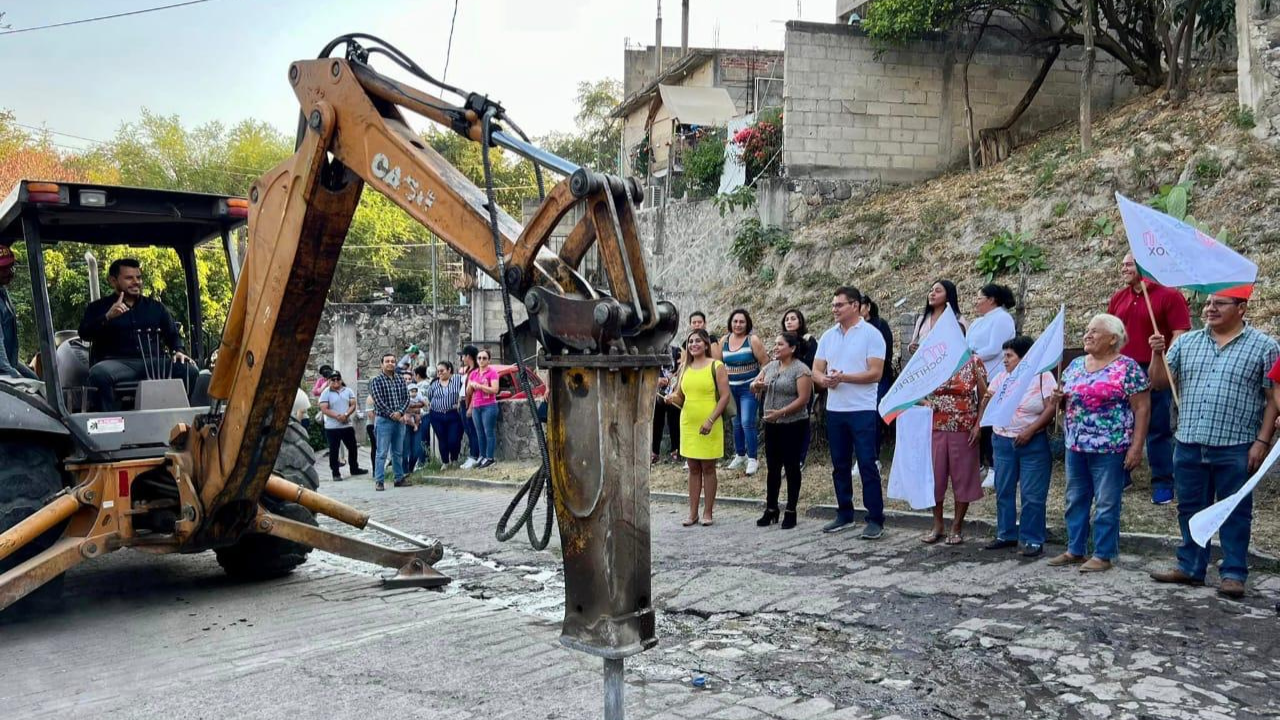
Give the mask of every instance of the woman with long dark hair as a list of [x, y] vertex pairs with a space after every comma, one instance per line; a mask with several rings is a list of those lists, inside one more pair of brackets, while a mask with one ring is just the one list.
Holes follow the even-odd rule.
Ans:
[[[794, 356], [811, 370], [817, 349], [818, 341], [808, 330], [806, 318], [799, 308], [790, 308], [784, 312], [781, 323], [782, 333], [794, 333], [799, 340]], [[821, 397], [826, 391], [815, 386], [812, 390], [807, 408], [808, 411], [804, 426], [804, 433], [800, 448], [800, 467], [804, 467], [812, 440], [812, 423], [815, 409]]]
[[[894, 350], [894, 340], [891, 325], [880, 316], [878, 306], [870, 296], [862, 295], [862, 309], [863, 319], [868, 322], [879, 331], [885, 341], [886, 351], [883, 372], [877, 386], [877, 403], [882, 400], [892, 386], [896, 376], [893, 368]], [[877, 423], [877, 458], [880, 454], [884, 440], [890, 427], [883, 423]]]
[[463, 379], [457, 402], [457, 409], [462, 421], [463, 431], [468, 441], [468, 459], [460, 465], [460, 469], [470, 469], [475, 467], [481, 459], [481, 450], [477, 431], [472, 416], [467, 412], [466, 391], [467, 379], [472, 371], [479, 369], [477, 358], [479, 351], [474, 345], [466, 345], [460, 352], [459, 374]]
[[457, 412], [458, 399], [464, 389], [464, 377], [454, 373], [453, 363], [442, 359], [435, 368], [436, 377], [427, 387], [425, 394], [429, 409], [429, 420], [432, 431], [436, 437], [442, 470], [458, 460], [463, 432], [461, 415]]
[[730, 313], [728, 320], [729, 333], [725, 336], [721, 349], [721, 358], [727, 369], [731, 393], [737, 410], [732, 419], [735, 454], [734, 460], [728, 465], [728, 469], [736, 469], [745, 466], [746, 474], [751, 475], [758, 471], [758, 448], [759, 438], [757, 430], [758, 401], [750, 389], [750, 383], [769, 360], [768, 355], [760, 338], [752, 332], [753, 324], [749, 311], [738, 307]]
[[784, 469], [787, 482], [787, 504], [782, 519], [782, 529], [794, 528], [801, 481], [801, 442], [809, 417], [809, 402], [813, 387], [811, 371], [796, 355], [801, 340], [795, 333], [785, 332], [776, 338], [774, 345], [774, 360], [767, 364], [751, 385], [753, 391], [763, 395], [763, 401], [767, 470], [765, 512], [756, 524], [762, 528], [778, 521], [780, 514], [778, 501]]
[[913, 354], [918, 348], [921, 340], [929, 334], [944, 312], [946, 307], [950, 306], [960, 325], [964, 328], [968, 328], [968, 323], [960, 311], [957, 288], [953, 282], [941, 278], [931, 285], [925, 305], [915, 322], [912, 338], [908, 348], [909, 354]]
[[687, 335], [679, 374], [672, 390], [664, 401], [681, 408], [680, 433], [680, 448], [688, 464], [689, 518], [682, 524], [687, 527], [699, 523], [699, 500], [703, 498], [701, 525], [708, 526], [714, 523], [713, 514], [717, 488], [716, 464], [724, 455], [723, 412], [731, 400], [728, 376], [724, 363], [717, 361], [711, 353], [711, 341], [705, 330], [695, 329]]

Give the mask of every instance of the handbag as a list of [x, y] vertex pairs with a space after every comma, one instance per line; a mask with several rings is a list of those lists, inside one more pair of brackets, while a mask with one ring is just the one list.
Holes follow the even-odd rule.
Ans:
[[[720, 418], [730, 421], [735, 417], [737, 413], [736, 402], [732, 396], [726, 406]], [[716, 371], [717, 361], [713, 360], [712, 364], [713, 374], [713, 387], [715, 391], [715, 396], [717, 405], [720, 399], [720, 395], [716, 378]]]

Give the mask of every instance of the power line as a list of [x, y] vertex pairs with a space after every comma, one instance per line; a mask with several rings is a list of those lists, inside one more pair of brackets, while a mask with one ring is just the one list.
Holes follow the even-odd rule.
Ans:
[[142, 14], [203, 3], [209, 0], [190, 0], [185, 2], [127, 12], [89, 18], [20, 29], [3, 31], [0, 35], [8, 35], [75, 25]]
[[447, 46], [446, 56], [446, 60], [441, 80], [443, 82], [447, 80], [447, 76], [451, 55], [452, 42], [458, 9], [459, 4], [458, 0], [455, 0]]

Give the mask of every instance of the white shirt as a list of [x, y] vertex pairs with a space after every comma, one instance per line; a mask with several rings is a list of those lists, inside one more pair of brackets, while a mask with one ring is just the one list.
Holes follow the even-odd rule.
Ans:
[[[355, 393], [348, 387], [343, 387], [336, 391], [327, 386], [319, 397], [318, 402], [322, 404], [327, 403], [330, 411], [340, 414], [345, 414], [356, 402]], [[350, 420], [343, 422], [327, 415], [323, 415], [325, 429], [339, 429], [352, 427]]]
[[[868, 371], [868, 358], [885, 359], [886, 349], [883, 337], [871, 323], [860, 320], [845, 332], [838, 324], [824, 332], [819, 340], [815, 360], [825, 360], [828, 373], [835, 371], [852, 374]], [[875, 411], [877, 404], [877, 381], [863, 384], [841, 383], [828, 390], [827, 410], [840, 412], [855, 411]]]
[[1003, 354], [1002, 347], [1005, 342], [1015, 337], [1016, 331], [1014, 319], [1004, 308], [998, 307], [972, 321], [967, 334], [968, 345], [975, 355], [982, 361], [988, 377], [992, 377], [1002, 369], [1001, 362]]

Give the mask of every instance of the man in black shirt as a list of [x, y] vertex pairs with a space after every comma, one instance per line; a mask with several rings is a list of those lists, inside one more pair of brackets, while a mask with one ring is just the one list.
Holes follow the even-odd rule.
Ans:
[[185, 348], [173, 318], [161, 303], [142, 295], [142, 273], [138, 260], [123, 258], [110, 263], [108, 280], [114, 292], [89, 304], [79, 329], [80, 337], [93, 343], [91, 355], [95, 361], [89, 372], [88, 382], [95, 390], [99, 407], [104, 411], [116, 411], [120, 409], [115, 393], [115, 384], [151, 379], [185, 378], [189, 388], [195, 366], [184, 352]]

